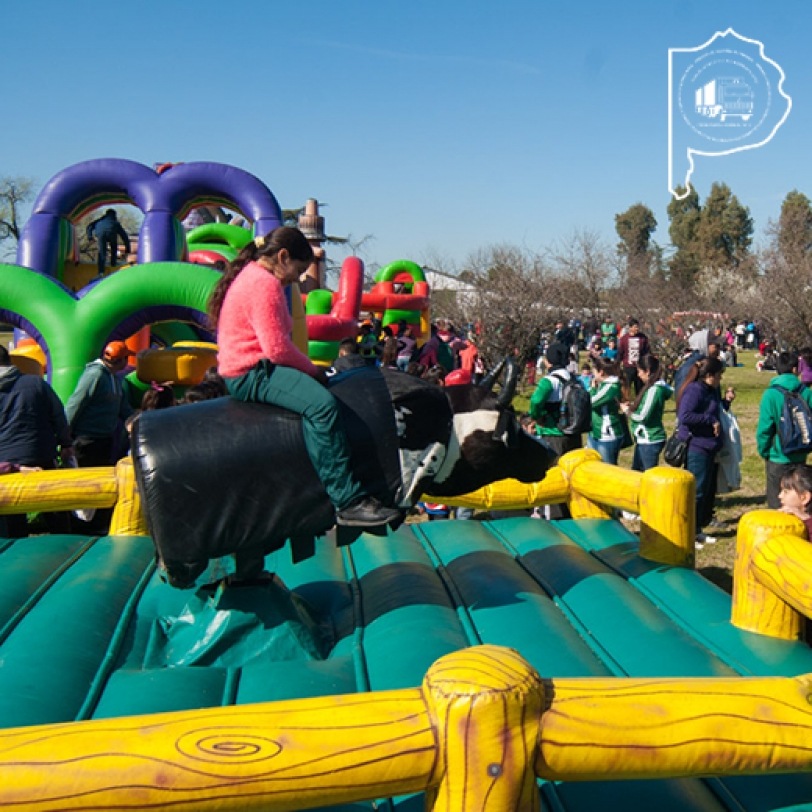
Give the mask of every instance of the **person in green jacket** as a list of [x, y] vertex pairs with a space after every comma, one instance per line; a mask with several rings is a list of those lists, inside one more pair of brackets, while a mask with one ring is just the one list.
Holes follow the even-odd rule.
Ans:
[[624, 398], [618, 375], [619, 371], [618, 363], [605, 358], [596, 358], [593, 363], [595, 374], [593, 386], [590, 390], [592, 402], [592, 430], [588, 438], [588, 447], [598, 450], [603, 461], [616, 466], [626, 433], [625, 421], [620, 411], [620, 405]]
[[[580, 435], [564, 435], [559, 426], [561, 411], [561, 404], [564, 385], [572, 379], [573, 375], [566, 367], [569, 361], [569, 348], [559, 343], [551, 343], [548, 347], [545, 356], [549, 366], [549, 372], [540, 381], [530, 400], [529, 414], [537, 425], [537, 434], [547, 442], [559, 456], [582, 447], [582, 439]], [[544, 514], [550, 519], [570, 518], [569, 510], [565, 504], [548, 505]]]
[[666, 434], [663, 424], [663, 414], [665, 403], [673, 394], [673, 390], [661, 377], [661, 364], [657, 357], [649, 354], [640, 358], [637, 363], [637, 373], [644, 386], [633, 403], [623, 404], [622, 408], [631, 420], [634, 438], [636, 442], [632, 466], [633, 470], [643, 472], [657, 465], [666, 440]]
[[782, 478], [792, 466], [806, 462], [807, 454], [803, 453], [784, 454], [781, 448], [778, 429], [783, 409], [784, 395], [777, 387], [782, 387], [790, 391], [799, 393], [812, 409], [812, 392], [801, 383], [797, 375], [798, 367], [798, 353], [781, 352], [776, 361], [777, 377], [773, 379], [762, 397], [759, 409], [759, 418], [756, 435], [758, 453], [765, 460], [766, 476], [766, 492], [768, 508], [780, 510], [781, 504], [779, 498]]

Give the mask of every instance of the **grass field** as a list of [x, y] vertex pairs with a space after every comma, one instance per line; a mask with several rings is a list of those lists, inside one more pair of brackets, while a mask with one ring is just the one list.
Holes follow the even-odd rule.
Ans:
[[[722, 383], [722, 389], [732, 385], [737, 395], [732, 407], [740, 425], [743, 443], [742, 488], [734, 493], [718, 496], [716, 502], [717, 517], [728, 525], [725, 531], [707, 531], [717, 538], [717, 544], [707, 545], [696, 553], [697, 568], [711, 580], [729, 589], [732, 569], [735, 553], [735, 537], [738, 520], [745, 512], [765, 506], [765, 483], [764, 464], [756, 450], [755, 437], [760, 399], [764, 390], [772, 379], [773, 373], [759, 373], [755, 367], [756, 353], [742, 352], [738, 354], [740, 366], [726, 370]], [[531, 393], [529, 389], [515, 398], [514, 405], [518, 411], [525, 411], [529, 404], [529, 397]], [[672, 398], [667, 408], [665, 418], [666, 428], [670, 434], [675, 420], [675, 405]], [[632, 448], [621, 452], [620, 465], [631, 468]]]

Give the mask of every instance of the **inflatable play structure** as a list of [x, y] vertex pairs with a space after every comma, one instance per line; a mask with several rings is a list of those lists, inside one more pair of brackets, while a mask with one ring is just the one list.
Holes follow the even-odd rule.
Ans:
[[[137, 808], [215, 810], [495, 810], [665, 810], [671, 812], [802, 810], [812, 801], [812, 650], [799, 639], [803, 617], [812, 615], [808, 584], [812, 551], [797, 518], [759, 510], [741, 520], [734, 600], [691, 569], [693, 479], [682, 469], [654, 469], [642, 475], [603, 464], [592, 451], [571, 452], [540, 484], [498, 483], [456, 501], [469, 505], [511, 507], [566, 501], [575, 518], [551, 523], [528, 518], [407, 524], [384, 539], [366, 534], [346, 548], [329, 536], [319, 539], [312, 557], [294, 564], [287, 546], [265, 560], [273, 582], [230, 586], [218, 579], [226, 564], [213, 561], [209, 588], [179, 591], [160, 581], [129, 458], [115, 468], [5, 476], [0, 481], [0, 512], [114, 506], [109, 538], [41, 536], [0, 544], [4, 588], [0, 603], [0, 804], [22, 810]], [[640, 539], [606, 515], [617, 507], [640, 512]], [[217, 634], [195, 639], [193, 617], [207, 617]]]
[[[153, 169], [129, 160], [103, 159], [76, 164], [53, 177], [38, 196], [19, 243], [16, 265], [0, 265], [0, 320], [31, 337], [37, 346], [15, 353], [15, 362], [30, 373], [43, 368], [62, 399], [69, 397], [84, 366], [96, 357], [108, 340], [127, 340], [134, 352], [150, 348], [150, 334], [166, 347], [183, 341], [187, 355], [194, 352], [188, 342], [213, 340], [206, 329], [205, 304], [218, 276], [214, 263], [230, 261], [258, 233], [265, 233], [281, 223], [281, 210], [272, 192], [259, 179], [235, 167], [208, 162], [163, 165]], [[378, 315], [385, 325], [406, 318], [420, 338], [428, 333], [429, 293], [420, 266], [402, 260], [380, 270], [372, 293], [363, 294], [363, 263], [353, 256], [342, 265], [338, 291], [314, 290], [303, 304], [294, 290], [291, 300], [295, 342], [318, 363], [329, 365], [336, 357], [340, 339], [355, 335], [362, 306]], [[95, 266], [79, 263], [75, 224], [93, 209], [118, 204], [134, 205], [144, 214], [138, 238], [137, 263], [98, 280]], [[249, 229], [222, 223], [202, 224], [185, 235], [182, 222], [192, 210], [221, 205], [239, 212], [253, 227]], [[146, 372], [136, 370], [132, 382], [150, 382]]]
[[[150, 347], [146, 329], [168, 346], [183, 341], [187, 355], [195, 352], [188, 342], [212, 341], [206, 329], [205, 306], [219, 273], [212, 264], [231, 259], [257, 233], [265, 233], [281, 223], [281, 210], [271, 191], [257, 178], [234, 167], [207, 162], [167, 165], [153, 169], [131, 161], [108, 159], [83, 162], [60, 172], [45, 185], [20, 238], [16, 265], [0, 265], [0, 320], [27, 334], [37, 346], [15, 353], [15, 361], [31, 372], [44, 367], [54, 388], [64, 400], [70, 395], [85, 365], [97, 357], [107, 340], [130, 340], [134, 351]], [[76, 222], [93, 209], [117, 204], [132, 204], [144, 214], [138, 238], [137, 263], [97, 280], [94, 269], [77, 265]], [[361, 304], [363, 264], [352, 257], [344, 265], [338, 292], [325, 309], [324, 290], [308, 318], [298, 296], [291, 296], [297, 345], [307, 350], [309, 328], [313, 356], [324, 364], [334, 360], [339, 339], [355, 334]], [[190, 232], [188, 244], [181, 223], [193, 208], [224, 204], [252, 223], [252, 230], [219, 223], [206, 224]]]

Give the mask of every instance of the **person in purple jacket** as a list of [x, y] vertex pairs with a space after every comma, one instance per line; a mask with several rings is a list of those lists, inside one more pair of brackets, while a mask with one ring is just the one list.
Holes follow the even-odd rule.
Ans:
[[707, 358], [700, 363], [696, 380], [685, 387], [678, 409], [678, 438], [688, 443], [687, 470], [694, 474], [696, 481], [696, 518], [697, 544], [709, 543], [712, 539], [701, 531], [711, 521], [716, 492], [717, 467], [715, 459], [723, 444], [721, 420], [722, 402], [719, 394], [724, 365], [718, 358]]

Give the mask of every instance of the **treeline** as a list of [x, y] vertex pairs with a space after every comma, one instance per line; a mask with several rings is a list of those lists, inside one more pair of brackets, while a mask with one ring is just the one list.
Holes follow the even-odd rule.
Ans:
[[492, 358], [516, 350], [524, 357], [533, 356], [542, 333], [552, 330], [557, 321], [599, 315], [622, 321], [631, 315], [667, 334], [673, 313], [689, 311], [726, 314], [730, 320], [757, 319], [764, 333], [792, 346], [812, 345], [812, 206], [808, 197], [795, 189], [783, 201], [778, 220], [767, 225], [765, 245], [754, 248], [754, 223], [749, 210], [724, 183], [714, 183], [704, 202], [693, 189], [681, 199], [673, 198], [668, 207], [668, 244], [662, 245], [654, 239], [659, 225], [652, 210], [639, 201], [614, 217], [618, 243], [611, 246], [593, 231], [581, 230], [538, 253], [512, 245], [491, 246], [474, 252], [456, 275], [470, 284], [467, 292], [444, 298], [437, 314], [459, 323], [478, 323], [485, 356]]

